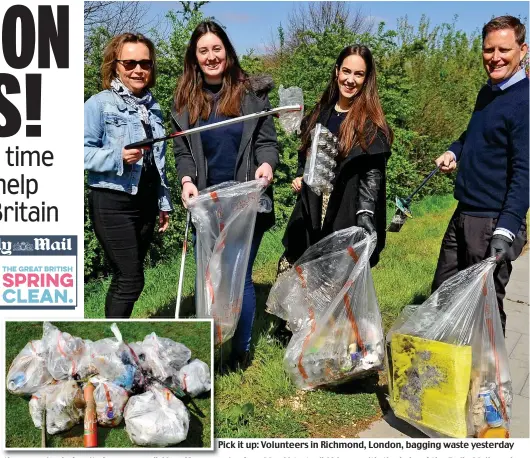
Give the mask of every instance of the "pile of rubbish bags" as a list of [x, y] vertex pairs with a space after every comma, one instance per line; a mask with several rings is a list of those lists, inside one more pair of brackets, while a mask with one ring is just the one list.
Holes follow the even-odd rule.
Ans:
[[49, 322], [43, 322], [43, 339], [29, 342], [15, 358], [8, 371], [6, 385], [9, 392], [16, 395], [30, 396], [29, 409], [35, 427], [42, 428], [43, 411], [46, 411], [46, 431], [51, 435], [66, 431], [84, 420], [85, 404], [82, 387], [89, 382], [95, 386], [94, 397], [98, 424], [105, 427], [115, 427], [125, 420], [125, 428], [133, 444], [145, 446], [165, 446], [177, 444], [187, 438], [190, 416], [185, 404], [175, 396], [172, 392], [194, 397], [211, 390], [211, 377], [208, 365], [197, 359], [191, 359], [191, 351], [184, 345], [167, 338], [157, 336], [154, 332], [146, 336], [143, 341], [129, 344], [125, 343], [116, 324], [112, 324], [111, 329], [115, 337], [102, 339], [94, 342], [77, 337], [61, 331]]
[[198, 318], [214, 318], [214, 331], [215, 345], [221, 345], [234, 335], [240, 317], [243, 297], [244, 283], [257, 213], [260, 209], [260, 198], [267, 185], [266, 180], [261, 179], [242, 183], [227, 182], [207, 188], [187, 203], [196, 231], [197, 238], [195, 247], [197, 268], [196, 283], [196, 310]]
[[507, 355], [497, 303], [493, 275], [496, 264], [493, 257], [456, 274], [445, 282], [421, 306], [406, 306], [387, 335], [387, 357], [389, 380], [390, 402], [395, 414], [431, 437], [455, 437], [508, 438], [513, 394]]
[[324, 385], [336, 385], [381, 369], [384, 361], [384, 337], [380, 313], [369, 265], [369, 258], [375, 248], [376, 235], [368, 235], [362, 228], [352, 227], [334, 233], [309, 248], [291, 269], [278, 278], [269, 295], [267, 302], [267, 311], [287, 321], [293, 334], [284, 356], [284, 367], [295, 385], [302, 389], [311, 389]]

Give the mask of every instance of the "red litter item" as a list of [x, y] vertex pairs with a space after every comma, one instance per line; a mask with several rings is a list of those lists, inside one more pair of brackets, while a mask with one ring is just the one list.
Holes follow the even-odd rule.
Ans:
[[84, 424], [84, 447], [87, 448], [97, 447], [98, 443], [97, 438], [97, 427], [96, 404], [94, 398], [94, 391], [95, 387], [92, 383], [88, 382], [84, 388], [83, 393], [86, 405]]

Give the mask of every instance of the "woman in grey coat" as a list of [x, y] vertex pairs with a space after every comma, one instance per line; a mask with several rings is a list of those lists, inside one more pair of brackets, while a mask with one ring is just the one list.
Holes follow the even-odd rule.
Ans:
[[[185, 55], [184, 72], [178, 83], [175, 94], [175, 102], [172, 112], [173, 131], [179, 131], [261, 111], [271, 107], [267, 95], [272, 87], [272, 80], [265, 78], [249, 78], [241, 68], [235, 51], [223, 29], [216, 22], [206, 21], [198, 25], [192, 35]], [[183, 201], [198, 195], [199, 190], [231, 180], [242, 182], [265, 177], [270, 183], [279, 160], [278, 148], [275, 127], [271, 117], [263, 117], [180, 138], [174, 139], [174, 151], [178, 177], [181, 184]], [[258, 214], [246, 276], [242, 308], [238, 326], [232, 340], [231, 367], [245, 368], [250, 362], [249, 354], [251, 335], [256, 305], [255, 291], [252, 279], [252, 266], [265, 230], [269, 229], [274, 223], [274, 211], [267, 214]], [[270, 185], [266, 192], [272, 199], [272, 190]]]

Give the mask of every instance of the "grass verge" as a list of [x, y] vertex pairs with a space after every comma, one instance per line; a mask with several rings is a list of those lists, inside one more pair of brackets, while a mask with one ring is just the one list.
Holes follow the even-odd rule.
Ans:
[[[276, 318], [264, 313], [265, 303], [270, 289], [275, 280], [277, 262], [282, 253], [282, 231], [270, 231], [263, 239], [254, 267], [254, 279], [257, 297], [257, 314], [253, 334], [253, 363], [246, 371], [216, 376], [215, 421], [215, 437], [353, 437], [381, 414], [386, 405], [384, 377], [363, 379], [332, 390], [300, 391], [293, 386], [283, 370], [283, 348], [271, 335], [276, 323]], [[379, 263], [372, 271], [385, 329], [389, 327], [405, 305], [422, 302], [429, 294], [442, 237], [456, 204], [452, 196], [431, 196], [412, 206], [415, 218], [408, 220], [399, 233], [388, 233], [386, 246]], [[179, 257], [172, 263], [148, 270], [146, 274], [146, 288], [135, 308], [134, 317], [174, 316], [175, 301], [180, 261]], [[108, 282], [87, 285], [85, 292], [85, 315], [92, 317], [103, 315], [104, 296]], [[194, 282], [193, 257], [190, 253], [187, 259], [182, 310], [188, 314], [193, 313], [191, 296]], [[395, 210], [389, 209], [389, 220]], [[221, 347], [219, 357], [226, 350]]]
[[[117, 323], [126, 343], [140, 341], [148, 334], [154, 332], [161, 337], [168, 337], [187, 346], [192, 352], [192, 358], [198, 358], [211, 366], [211, 357], [210, 322], [183, 322], [122, 322]], [[6, 391], [6, 443], [6, 447], [18, 448], [27, 447], [40, 447], [42, 430], [35, 428], [29, 412], [28, 398], [16, 396]], [[187, 439], [176, 447], [211, 447], [211, 394], [207, 393], [194, 399], [195, 403], [205, 416], [201, 417], [190, 408], [190, 426]], [[6, 376], [12, 361], [23, 347], [31, 340], [39, 340], [42, 336], [42, 322], [6, 322]], [[60, 330], [82, 338], [94, 341], [113, 336], [110, 330], [110, 322], [85, 322], [53, 322]], [[128, 437], [123, 420], [116, 428], [98, 428], [98, 446], [112, 448], [135, 447]], [[83, 447], [83, 425], [79, 424], [70, 430], [53, 436], [48, 435], [47, 447], [64, 447], [68, 448]]]

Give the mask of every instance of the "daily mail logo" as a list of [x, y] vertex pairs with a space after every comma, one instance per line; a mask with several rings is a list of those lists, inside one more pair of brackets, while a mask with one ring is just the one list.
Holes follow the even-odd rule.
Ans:
[[9, 236], [1, 235], [0, 240], [0, 309], [74, 309], [77, 305], [77, 236]]
[[35, 237], [31, 238], [23, 236], [16, 236], [6, 237], [0, 237], [0, 255], [12, 255], [14, 250], [17, 254], [22, 255], [27, 253], [29, 255], [37, 255], [33, 252], [39, 252], [39, 254], [49, 254], [51, 251], [55, 254], [64, 254], [68, 252], [73, 253], [77, 245], [77, 236], [67, 237]]

